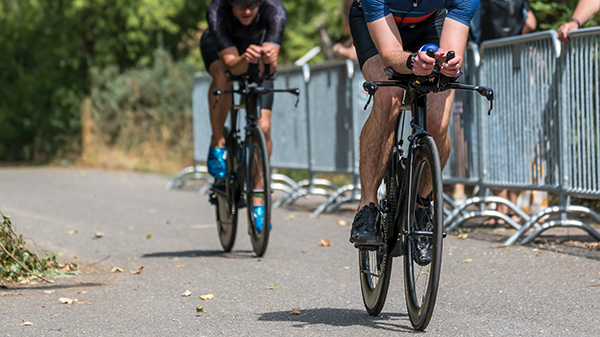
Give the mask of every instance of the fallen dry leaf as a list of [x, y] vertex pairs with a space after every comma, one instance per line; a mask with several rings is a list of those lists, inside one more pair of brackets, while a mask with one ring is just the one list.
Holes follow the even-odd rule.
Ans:
[[286, 216], [286, 220], [293, 220], [295, 217], [295, 215], [293, 214], [289, 214]]
[[130, 271], [131, 274], [140, 274], [140, 273], [143, 269], [144, 267], [142, 266], [140, 267], [136, 270], [134, 271]]
[[305, 253], [309, 253], [305, 250], [303, 250], [302, 253], [307, 254]]
[[84, 281], [78, 280], [77, 283], [79, 284], [83, 284], [86, 282]]
[[179, 320], [177, 319], [173, 319], [173, 322], [179, 322]]
[[55, 291], [51, 290], [47, 290], [45, 291], [44, 292], [44, 293], [49, 294], [55, 293]]
[[345, 267], [343, 267], [343, 269], [348, 270], [351, 268], [347, 266]]
[[181, 268], [187, 266], [185, 265], [177, 265], [173, 266], [173, 268]]
[[539, 251], [539, 252], [535, 254], [535, 256], [539, 256], [543, 254], [544, 252], [543, 251]]
[[112, 273], [122, 273], [123, 271], [123, 269], [119, 267], [112, 267], [110, 271]]
[[152, 238], [152, 236], [154, 235], [150, 234], [146, 236], [146, 240], [147, 238], [148, 240]]
[[70, 230], [66, 232], [67, 234], [72, 235], [76, 234], [79, 232], [76, 230]]
[[205, 300], [212, 300], [214, 297], [215, 296], [211, 293], [209, 294], [199, 296], [200, 299]]
[[78, 292], [78, 294], [88, 294], [88, 292], [86, 291], [82, 291]]
[[25, 326], [33, 326], [34, 324], [34, 323], [27, 321], [26, 321], [20, 325]]
[[323, 246], [328, 247], [326, 246], [331, 246], [331, 242], [325, 239], [321, 239], [320, 242], [319, 246]]
[[109, 278], [110, 280], [114, 280], [118, 278], [115, 276]]
[[341, 226], [344, 226], [348, 224], [346, 221], [342, 220], [338, 220], [337, 224]]
[[199, 314], [203, 314], [204, 313], [204, 309], [202, 304], [201, 306], [200, 306], [196, 308], [196, 312]]
[[73, 300], [69, 298], [63, 297], [64, 298], [59, 298], [59, 301], [64, 304], [72, 304], [73, 302]]
[[468, 233], [462, 233], [463, 234], [459, 234], [457, 237], [457, 239], [466, 239], [468, 237]]
[[173, 258], [169, 258], [174, 261], [176, 261], [180, 259], [177, 257], [171, 257]]
[[301, 313], [300, 308], [293, 308], [291, 313], [289, 314], [292, 315], [300, 315]]
[[95, 232], [92, 239], [98, 239], [103, 237], [104, 235], [104, 233], [100, 232]]
[[471, 259], [465, 259], [464, 258], [463, 263], [471, 263], [474, 261]]
[[188, 290], [186, 290], [182, 295], [182, 297], [187, 297], [191, 296], [192, 292]]
[[269, 284], [271, 285], [267, 285], [267, 287], [265, 287], [269, 290], [272, 290], [277, 289], [277, 285], [273, 284]]
[[589, 287], [600, 287], [600, 284], [596, 284], [594, 285], [589, 285]]

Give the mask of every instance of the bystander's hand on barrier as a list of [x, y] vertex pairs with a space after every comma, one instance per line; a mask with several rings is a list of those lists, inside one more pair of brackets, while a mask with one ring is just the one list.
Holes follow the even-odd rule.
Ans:
[[569, 21], [558, 28], [557, 32], [557, 36], [560, 41], [565, 42], [570, 42], [569, 33], [571, 31], [579, 29], [585, 23], [596, 15], [600, 9], [600, 0], [581, 0], [577, 6], [570, 21]]

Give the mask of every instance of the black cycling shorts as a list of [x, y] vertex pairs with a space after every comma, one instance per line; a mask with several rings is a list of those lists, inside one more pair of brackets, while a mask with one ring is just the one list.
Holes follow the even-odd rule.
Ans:
[[[200, 41], [200, 49], [205, 66], [205, 69], [208, 71], [211, 64], [220, 59], [214, 42], [208, 30], [205, 30]], [[240, 41], [236, 41], [236, 45], [239, 55], [243, 54], [248, 46], [252, 44], [262, 45], [263, 36], [260, 36], [257, 40], [248, 42]], [[273, 93], [262, 95], [261, 102], [261, 109], [266, 109], [271, 110], [273, 103]], [[249, 64], [248, 72], [250, 75], [250, 81], [256, 81], [258, 78], [258, 64]], [[273, 81], [264, 81], [262, 87], [266, 88], [273, 88]]]
[[[440, 10], [416, 25], [399, 28], [402, 44], [405, 51], [416, 52], [424, 45], [428, 43], [433, 43], [439, 46], [440, 38], [444, 20], [446, 16], [446, 10]], [[363, 11], [354, 3], [351, 8], [349, 14], [349, 23], [354, 43], [357, 53], [359, 64], [361, 69], [366, 61], [379, 53], [370, 36]]]

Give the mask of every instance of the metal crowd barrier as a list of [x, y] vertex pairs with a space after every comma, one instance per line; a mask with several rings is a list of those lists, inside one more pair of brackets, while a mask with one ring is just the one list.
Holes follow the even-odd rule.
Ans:
[[[482, 116], [476, 126], [479, 131], [478, 142], [480, 196], [471, 198], [455, 210], [444, 220], [448, 229], [456, 228], [469, 219], [481, 217], [498, 217], [515, 228], [517, 232], [504, 243], [513, 245], [533, 227], [534, 231], [520, 242], [527, 243], [549, 228], [557, 226], [579, 227], [600, 241], [600, 235], [584, 222], [567, 219], [570, 213], [584, 213], [600, 221], [600, 217], [590, 209], [569, 205], [569, 196], [576, 194], [568, 190], [566, 183], [576, 177], [592, 176], [596, 178], [578, 179], [582, 182], [598, 178], [597, 163], [598, 149], [590, 135], [585, 135], [579, 126], [592, 120], [592, 112], [578, 119], [565, 106], [580, 106], [585, 101], [598, 101], [598, 92], [581, 92], [583, 85], [568, 87], [567, 83], [571, 83], [572, 74], [560, 73], [563, 66], [570, 69], [579, 62], [570, 59], [586, 57], [583, 48], [569, 52], [573, 56], [561, 55], [561, 46], [553, 30], [529, 35], [483, 42], [481, 49], [481, 64], [478, 70], [479, 82], [493, 88], [495, 92], [495, 107], [490, 117]], [[485, 191], [489, 188], [501, 189], [506, 188], [550, 191], [560, 194], [559, 206], [550, 207], [531, 217], [507, 199], [485, 196]], [[526, 223], [522, 226], [503, 213], [486, 209], [485, 205], [492, 202], [505, 204]], [[582, 34], [595, 35], [595, 48], [591, 38], [585, 46], [589, 51], [598, 49], [598, 29], [573, 34], [575, 44], [566, 46], [567, 50], [580, 47], [576, 38]], [[585, 185], [585, 197], [600, 197], [600, 191]], [[569, 169], [575, 160], [568, 144], [575, 148], [582, 149], [576, 156], [579, 164], [576, 169]], [[550, 214], [560, 214], [560, 220], [537, 224], [541, 219]], [[479, 112], [485, 111], [487, 103], [477, 97]], [[479, 204], [479, 212], [465, 212], [466, 207]], [[571, 97], [575, 94], [582, 98], [583, 102], [576, 102]], [[598, 68], [589, 77], [597, 80]], [[578, 125], [569, 126], [566, 122], [567, 118]], [[579, 72], [574, 78], [579, 79], [583, 73]], [[587, 52], [587, 59], [592, 61], [592, 56]], [[598, 63], [598, 52], [593, 55]], [[578, 83], [584, 84], [582, 78]]]

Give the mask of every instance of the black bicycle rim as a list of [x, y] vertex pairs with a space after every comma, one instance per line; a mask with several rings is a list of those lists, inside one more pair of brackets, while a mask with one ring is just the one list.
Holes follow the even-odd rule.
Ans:
[[405, 238], [404, 272], [405, 294], [408, 312], [411, 323], [414, 328], [421, 331], [427, 327], [432, 316], [436, 300], [441, 269], [443, 234], [443, 193], [440, 161], [437, 148], [432, 138], [428, 136], [418, 140], [419, 146], [415, 152], [412, 167], [412, 178], [410, 188], [410, 199], [407, 206], [407, 213], [410, 212], [410, 218], [408, 223], [409, 232], [413, 232], [414, 220], [414, 213], [419, 183], [422, 178], [426, 179], [425, 175], [421, 174], [426, 166], [430, 168], [433, 191], [432, 207], [433, 213], [433, 229], [431, 263], [424, 266], [417, 264], [413, 259], [413, 247], [412, 242], [417, 237], [409, 234]]
[[[268, 154], [265, 137], [260, 127], [255, 127], [251, 129], [246, 141], [246, 160], [247, 164], [246, 185], [247, 196], [246, 200], [247, 204], [249, 228], [249, 232], [254, 252], [259, 257], [264, 255], [267, 249], [270, 231], [271, 207], [271, 187], [270, 170], [268, 158]], [[264, 214], [263, 227], [261, 231], [256, 228], [254, 216], [254, 206], [260, 206], [264, 206]]]
[[[238, 216], [237, 201], [239, 198], [239, 190], [234, 182], [229, 182], [229, 177], [222, 179], [216, 179], [213, 188], [217, 196], [216, 215], [218, 233], [221, 244], [225, 252], [230, 252], [234, 245], [236, 237]], [[228, 129], [225, 128], [224, 133], [228, 143], [226, 147], [228, 154], [234, 153], [233, 139], [228, 139]], [[232, 156], [228, 156], [226, 162], [228, 175], [232, 172], [232, 168], [234, 164]]]
[[[359, 266], [361, 287], [364, 305], [369, 314], [375, 316], [379, 314], [384, 306], [388, 291], [391, 275], [393, 258], [386, 253], [375, 251], [359, 250]], [[382, 233], [384, 233], [384, 242], [391, 248], [393, 239], [397, 238], [397, 232], [395, 229], [395, 213], [397, 201], [397, 177], [391, 171], [391, 165], [389, 165], [386, 171], [385, 180], [385, 199], [389, 209], [387, 213], [383, 213], [382, 220]]]

